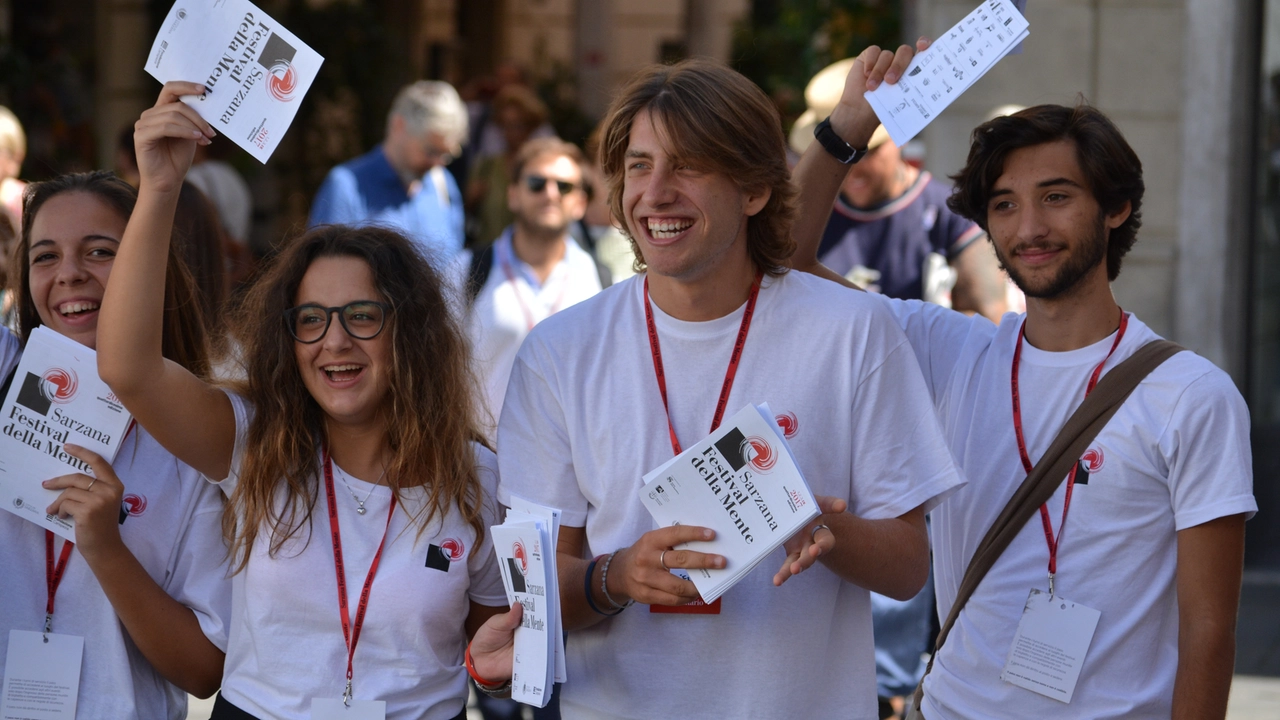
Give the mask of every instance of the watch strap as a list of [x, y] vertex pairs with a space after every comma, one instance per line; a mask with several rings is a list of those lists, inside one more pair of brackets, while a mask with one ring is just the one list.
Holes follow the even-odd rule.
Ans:
[[854, 164], [864, 157], [868, 151], [866, 148], [856, 149], [843, 140], [831, 127], [830, 118], [828, 117], [820, 122], [814, 129], [815, 138], [830, 155], [843, 164]]

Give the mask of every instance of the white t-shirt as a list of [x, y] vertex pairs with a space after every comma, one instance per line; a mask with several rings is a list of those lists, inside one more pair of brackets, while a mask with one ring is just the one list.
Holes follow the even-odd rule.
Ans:
[[[643, 604], [570, 635], [567, 645], [568, 677], [561, 700], [564, 718], [876, 717], [874, 659], [868, 590], [843, 581], [821, 564], [775, 589], [771, 580], [786, 556], [781, 547], [724, 596], [721, 615], [651, 614]], [[725, 416], [751, 403], [768, 403], [788, 432], [790, 444], [813, 493], [846, 498], [852, 513], [867, 519], [895, 518], [921, 505], [928, 508], [961, 483], [943, 439], [909, 346], [885, 309], [864, 295], [799, 272], [764, 280]], [[626, 547], [657, 526], [637, 497], [642, 475], [673, 456], [646, 331], [642, 277], [637, 275], [536, 326], [517, 356], [499, 429], [500, 500], [518, 496], [563, 509], [566, 526], [585, 527], [589, 556]], [[674, 427], [685, 448], [706, 436], [745, 308], [708, 322], [682, 322], [654, 307]], [[564, 594], [582, 593], [581, 585], [561, 588]]]
[[[425, 511], [425, 489], [413, 488], [402, 492], [404, 503], [397, 507], [371, 591], [353, 666], [353, 690], [355, 699], [386, 701], [387, 718], [453, 719], [464, 706], [468, 690], [463, 656], [467, 641], [463, 625], [472, 601], [486, 606], [505, 606], [506, 600], [489, 533], [477, 544], [474, 530], [454, 507], [445, 518], [435, 517], [422, 533], [407, 513]], [[310, 529], [306, 526], [273, 557], [269, 557], [270, 533], [262, 530], [252, 550], [246, 569], [233, 577], [232, 617], [222, 693], [229, 702], [254, 716], [279, 720], [309, 719], [312, 698], [339, 698], [344, 694], [347, 651], [343, 636], [323, 479], [319, 479]], [[392, 496], [389, 488], [351, 477], [334, 463], [334, 481], [351, 619], [353, 623], [362, 587], [383, 532]], [[245, 399], [230, 393], [236, 420], [236, 439], [231, 474], [219, 485], [229, 495], [237, 484], [252, 410]], [[491, 452], [476, 444], [476, 460], [487, 497], [483, 505], [483, 527], [496, 524], [496, 460]], [[451, 558], [446, 570], [431, 566], [444, 552]], [[352, 491], [362, 499], [368, 512], [360, 516]]]
[[517, 257], [512, 250], [511, 228], [494, 242], [492, 269], [468, 312], [468, 326], [473, 346], [474, 366], [482, 384], [482, 406], [492, 420], [491, 430], [496, 427], [516, 353], [533, 325], [561, 310], [591, 297], [601, 291], [599, 272], [594, 260], [571, 239], [566, 238], [566, 252], [544, 282], [539, 282], [532, 268]]
[[[1228, 376], [1205, 359], [1185, 351], [1169, 359], [1142, 382], [1086, 451], [1077, 479], [1059, 552], [1055, 588], [1063, 597], [1102, 612], [1069, 706], [999, 680], [1030, 589], [1047, 590], [1048, 547], [1038, 515], [1028, 522], [981, 583], [961, 613], [926, 680], [925, 715], [932, 720], [955, 718], [1169, 718], [1177, 663], [1176, 532], [1223, 516], [1254, 512], [1248, 408]], [[1026, 475], [1019, 456], [1013, 425], [1010, 373], [1022, 315], [1006, 314], [999, 326], [915, 301], [888, 301], [915, 349], [956, 459], [970, 483], [932, 513], [934, 565], [939, 617], [946, 618], [976, 546]], [[1069, 352], [1044, 352], [1024, 341], [1019, 376], [1023, 429], [1031, 462], [1037, 462], [1082, 400], [1090, 374], [1111, 348], [1115, 334], [1090, 346]], [[1158, 335], [1130, 314], [1127, 330], [1103, 374]], [[1055, 534], [1060, 530], [1065, 481], [1047, 505]]]
[[[123, 542], [151, 577], [166, 593], [193, 611], [205, 635], [218, 649], [226, 650], [232, 585], [226, 577], [226, 550], [221, 534], [222, 497], [193, 469], [177, 460], [140, 426], [135, 426], [123, 442], [113, 467], [124, 486], [120, 532]], [[164, 680], [133, 644], [84, 558], [73, 550], [56, 595], [52, 632], [84, 637], [77, 717], [149, 720], [164, 718], [181, 720], [187, 713], [187, 694]], [[41, 631], [47, 602], [45, 530], [8, 512], [0, 512], [0, 631], [0, 678], [3, 674], [10, 629]], [[6, 330], [0, 328], [0, 382], [20, 359], [16, 339]], [[55, 540], [55, 558], [60, 555], [63, 540]]]

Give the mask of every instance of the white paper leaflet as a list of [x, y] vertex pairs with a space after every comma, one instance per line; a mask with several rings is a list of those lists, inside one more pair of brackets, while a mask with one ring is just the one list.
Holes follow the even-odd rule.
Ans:
[[161, 82], [180, 81], [203, 83], [208, 92], [203, 96], [186, 96], [182, 100], [193, 108], [212, 126], [264, 164], [271, 156], [291, 124], [323, 61], [320, 55], [248, 0], [178, 0], [164, 21], [147, 58], [146, 71]]
[[895, 84], [884, 84], [864, 95], [897, 146], [904, 146], [1029, 34], [1029, 24], [1009, 0], [984, 0], [978, 7], [912, 60], [904, 76]]
[[712, 603], [748, 574], [760, 561], [821, 513], [768, 406], [748, 406], [724, 422], [715, 432], [645, 476], [639, 497], [660, 527], [682, 524], [712, 528], [717, 535], [712, 541], [690, 543], [679, 547], [725, 556], [727, 563], [724, 569], [695, 570], [688, 573], [705, 602]]
[[[509, 601], [521, 603], [523, 610], [522, 624], [515, 630], [512, 676], [512, 699], [538, 707], [545, 707], [552, 696], [553, 684], [563, 673], [557, 673], [557, 665], [563, 665], [563, 643], [559, 601], [558, 577], [555, 571], [555, 547], [560, 511], [513, 498], [513, 506], [502, 525], [491, 527], [495, 551]], [[562, 658], [557, 662], [557, 652]]]
[[74, 542], [74, 521], [46, 514], [45, 510], [62, 492], [42, 488], [42, 481], [72, 473], [93, 474], [89, 466], [65, 451], [64, 444], [69, 443], [86, 448], [112, 462], [130, 424], [130, 415], [104, 382], [98, 377], [95, 351], [42, 326], [33, 330], [0, 411], [0, 507]]

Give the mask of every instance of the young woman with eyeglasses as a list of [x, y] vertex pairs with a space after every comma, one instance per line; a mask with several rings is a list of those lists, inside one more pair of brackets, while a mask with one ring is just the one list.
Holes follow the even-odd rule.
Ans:
[[[125, 435], [113, 465], [86, 449], [64, 446], [69, 453], [90, 465], [93, 475], [73, 473], [45, 481], [45, 487], [61, 492], [44, 511], [75, 519], [74, 545], [7, 511], [0, 514], [0, 644], [0, 676], [18, 675], [41, 663], [79, 664], [76, 717], [180, 720], [187, 715], [187, 692], [206, 698], [217, 689], [222, 673], [231, 603], [231, 582], [226, 579], [225, 548], [221, 538], [222, 498], [193, 468], [175, 458], [144, 428], [132, 426]], [[111, 173], [97, 172], [63, 176], [26, 187], [22, 227], [10, 277], [16, 308], [17, 336], [0, 327], [0, 397], [13, 385], [21, 352], [36, 327], [44, 326], [93, 349], [97, 343], [99, 307], [137, 193]], [[198, 377], [209, 372], [205, 332], [191, 279], [177, 254], [166, 251], [158, 259], [161, 307], [157, 308], [156, 349], [167, 361]], [[73, 638], [83, 639], [78, 653]]]
[[99, 372], [143, 426], [151, 429], [165, 446], [220, 485], [229, 500], [222, 524], [231, 549], [234, 591], [229, 649], [216, 718], [308, 718], [319, 708], [345, 701], [376, 718], [455, 718], [464, 712], [468, 668], [489, 686], [501, 686], [512, 674], [511, 642], [521, 611], [505, 612], [505, 597], [486, 526], [496, 521], [496, 466], [492, 452], [478, 443], [465, 341], [451, 312], [440, 275], [397, 233], [380, 228], [320, 227], [289, 243], [246, 295], [238, 325], [248, 380], [225, 392], [163, 358], [159, 351], [162, 271], [178, 190], [197, 144], [214, 133], [179, 97], [203, 92], [197, 83], [167, 83], [154, 107], [143, 113], [134, 133], [141, 175], [139, 202], [121, 244], [115, 271], [126, 280], [113, 284], [104, 301]]

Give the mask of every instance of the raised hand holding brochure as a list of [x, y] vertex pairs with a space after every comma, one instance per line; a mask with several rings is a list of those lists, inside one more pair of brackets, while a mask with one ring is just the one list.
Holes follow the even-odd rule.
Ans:
[[45, 510], [61, 492], [42, 488], [42, 481], [72, 473], [93, 474], [89, 466], [66, 452], [63, 446], [68, 442], [91, 450], [110, 462], [115, 458], [132, 417], [97, 374], [96, 351], [42, 326], [34, 329], [26, 345], [8, 393], [0, 407], [0, 507], [74, 542], [74, 521], [46, 514]]
[[689, 575], [705, 602], [712, 603], [749, 573], [764, 558], [821, 513], [782, 434], [767, 405], [748, 405], [701, 441], [644, 476], [644, 485], [639, 492], [641, 501], [661, 527], [679, 524], [707, 527], [717, 532], [712, 541], [689, 543], [678, 547], [725, 556], [726, 568], [689, 571]]
[[178, 0], [170, 11], [154, 41], [144, 69], [160, 82], [179, 81], [203, 83], [208, 91], [202, 96], [186, 96], [181, 100], [196, 110], [207, 122], [262, 163], [266, 162], [288, 130], [324, 59], [249, 0]]

